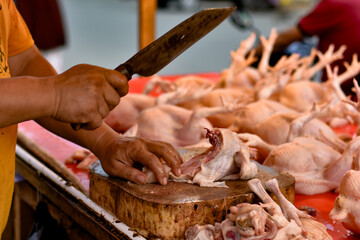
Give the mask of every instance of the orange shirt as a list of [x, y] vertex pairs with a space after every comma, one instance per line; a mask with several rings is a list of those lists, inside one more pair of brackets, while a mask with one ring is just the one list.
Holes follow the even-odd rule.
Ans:
[[[11, 77], [10, 70], [8, 64], [8, 58], [18, 54], [30, 48], [34, 43], [34, 42], [23, 20], [15, 7], [13, 0], [0, 0], [0, 78], [7, 78]], [[13, 125], [8, 127], [0, 129], [0, 238], [1, 240], [1, 235], [6, 225], [10, 209], [14, 184], [15, 164], [15, 150], [17, 131], [17, 125]], [[5, 90], [1, 89], [0, 94]]]

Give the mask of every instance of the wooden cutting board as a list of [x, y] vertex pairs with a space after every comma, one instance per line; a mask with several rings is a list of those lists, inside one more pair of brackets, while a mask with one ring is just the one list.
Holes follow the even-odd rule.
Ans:
[[[153, 184], [139, 185], [117, 178], [109, 177], [103, 170], [99, 161], [92, 165], [90, 173], [90, 198], [104, 208], [111, 212], [123, 222], [148, 239], [154, 238], [169, 239], [183, 239], [185, 231], [188, 227], [197, 224], [213, 224], [216, 222], [221, 222], [225, 217], [230, 206], [245, 202], [252, 203], [259, 203], [258, 197], [250, 191], [247, 185], [247, 181], [238, 180], [226, 181], [228, 188], [204, 187], [187, 183], [181, 183], [169, 181], [167, 185]], [[278, 180], [281, 191], [289, 201], [294, 202], [295, 194], [295, 180], [290, 174], [280, 174], [271, 168], [258, 164], [259, 171], [256, 177], [260, 179], [263, 183], [275, 177]], [[182, 153], [183, 160], [186, 154]], [[191, 157], [191, 154], [185, 157]]]

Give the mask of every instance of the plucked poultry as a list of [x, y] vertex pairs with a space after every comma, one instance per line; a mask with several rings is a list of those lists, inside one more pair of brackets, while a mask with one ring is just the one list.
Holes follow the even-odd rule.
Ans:
[[168, 142], [177, 147], [193, 145], [205, 138], [206, 132], [205, 128], [212, 129], [213, 127], [206, 117], [221, 113], [231, 113], [244, 106], [241, 104], [227, 102], [223, 99], [223, 105], [218, 107], [213, 107], [209, 108], [205, 107], [198, 108], [192, 111], [175, 105], [165, 104], [159, 105], [143, 110], [140, 114], [137, 120], [137, 123], [124, 134], [127, 136], [139, 136], [155, 140], [164, 141]]
[[137, 120], [137, 123], [124, 134], [127, 136], [139, 136], [154, 140], [165, 141], [170, 143], [177, 147], [182, 146], [197, 144], [201, 139], [205, 138], [206, 132], [205, 128], [212, 128], [211, 124], [202, 113], [188, 110], [177, 106], [164, 104], [143, 110], [140, 114]]
[[311, 136], [321, 141], [323, 141], [335, 148], [341, 151], [345, 148], [345, 144], [326, 123], [316, 118], [322, 114], [329, 106], [329, 104], [318, 109], [315, 104], [312, 109], [304, 113], [282, 112], [271, 115], [260, 122], [254, 125], [252, 129], [247, 129], [246, 133], [252, 133], [257, 135], [269, 144], [278, 145], [288, 142], [298, 136]]
[[[219, 180], [230, 179], [251, 179], [257, 174], [258, 169], [255, 163], [250, 160], [251, 150], [238, 138], [237, 134], [227, 129], [220, 129], [216, 128], [212, 130], [207, 129], [207, 137], [212, 146], [212, 147], [204, 152], [191, 157], [190, 159], [183, 159], [184, 163], [181, 165], [182, 175], [177, 177], [170, 173], [169, 176], [173, 181], [194, 183], [204, 187], [227, 187], [224, 181], [219, 182]], [[144, 171], [148, 177], [146, 182], [149, 183], [156, 181], [156, 180], [151, 171]]]
[[296, 111], [291, 109], [280, 103], [272, 100], [263, 99], [250, 103], [243, 108], [239, 109], [236, 114], [234, 123], [228, 128], [236, 132], [246, 132], [253, 133], [256, 125], [261, 122], [265, 119], [275, 114], [284, 112], [289, 113], [296, 113]]
[[[335, 97], [337, 97], [334, 88], [335, 83], [338, 87], [345, 81], [357, 75], [360, 71], [360, 61], [359, 63], [356, 53], [354, 56], [351, 65], [347, 65], [347, 71], [338, 76], [331, 78], [331, 77], [325, 82], [321, 83], [310, 81], [310, 79], [292, 82], [283, 87], [279, 95], [279, 102], [280, 102], [289, 107], [298, 111], [302, 112], [310, 109], [314, 102], [320, 104], [324, 103]], [[340, 48], [337, 53], [332, 54], [332, 49], [328, 49], [331, 53], [331, 59], [335, 56], [337, 60], [341, 56], [338, 52], [345, 50]], [[330, 61], [325, 64], [329, 64]], [[332, 48], [331, 46], [328, 48]]]
[[[251, 88], [245, 87], [219, 88], [213, 83], [204, 78], [203, 78], [190, 75], [185, 77], [181, 77], [175, 81], [171, 82], [161, 78], [159, 76], [155, 76], [147, 83], [145, 93], [149, 93], [155, 86], [159, 86], [159, 89], [164, 93], [157, 97], [156, 101], [157, 105], [166, 104], [173, 104], [189, 110], [195, 110], [199, 108], [206, 107], [212, 108], [213, 107], [220, 107], [223, 105], [223, 101], [237, 103], [245, 103], [253, 101], [253, 92]], [[224, 113], [222, 114], [215, 114], [207, 117], [214, 127], [224, 128], [230, 126], [234, 121], [235, 117], [233, 113]]]
[[330, 213], [330, 216], [333, 220], [341, 222], [344, 226], [346, 228], [358, 235], [360, 235], [360, 206], [359, 202], [360, 196], [360, 148], [358, 148], [355, 156], [352, 170], [347, 171], [341, 179], [339, 195], [336, 199], [335, 204], [333, 209]]
[[125, 97], [121, 98], [120, 102], [109, 114], [103, 121], [116, 131], [120, 133], [124, 133], [136, 123], [139, 115], [142, 110], [155, 106], [155, 102], [156, 98], [148, 95], [132, 93], [128, 93]]
[[337, 188], [339, 185], [340, 179], [347, 170], [351, 169], [352, 157], [355, 151], [360, 144], [360, 137], [356, 138], [349, 143], [342, 154], [336, 151], [327, 145], [315, 139], [307, 137], [300, 137], [294, 139], [292, 142], [280, 145], [272, 150], [263, 163], [264, 165], [269, 166], [281, 172], [287, 172], [294, 176], [296, 180], [296, 185], [295, 187], [296, 193], [309, 195], [327, 192]]

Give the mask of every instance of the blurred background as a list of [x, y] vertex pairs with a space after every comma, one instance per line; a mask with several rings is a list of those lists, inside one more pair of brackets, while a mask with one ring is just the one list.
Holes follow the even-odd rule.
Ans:
[[[60, 0], [59, 3], [64, 22], [66, 37], [66, 44], [63, 48], [63, 71], [78, 63], [87, 63], [109, 68], [114, 68], [128, 59], [139, 50], [138, 35], [138, 0]], [[237, 49], [241, 41], [247, 38], [252, 31], [268, 36], [272, 27], [280, 31], [296, 23], [297, 19], [306, 13], [318, 1], [312, 0], [245, 0], [241, 2], [243, 8], [240, 12], [228, 19], [190, 48], [159, 72], [160, 75], [169, 75], [189, 73], [219, 72], [230, 65], [230, 51]], [[236, 4], [232, 1], [172, 0], [158, 0], [158, 8], [156, 16], [156, 37], [160, 36], [178, 24], [198, 11], [205, 8], [233, 6]]]

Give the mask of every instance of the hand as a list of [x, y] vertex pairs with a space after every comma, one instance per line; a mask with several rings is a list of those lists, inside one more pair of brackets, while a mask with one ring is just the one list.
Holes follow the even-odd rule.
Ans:
[[127, 94], [129, 88], [127, 78], [122, 74], [116, 71], [89, 65], [82, 64], [74, 67], [54, 78], [55, 82], [55, 98], [52, 117], [60, 121], [74, 123], [85, 123], [85, 129], [93, 129], [98, 127], [102, 124], [102, 119], [106, 117], [113, 108], [119, 104], [121, 97]]
[[98, 142], [91, 151], [100, 159], [104, 171], [111, 176], [114, 176], [123, 178], [139, 184], [146, 184], [146, 175], [142, 172], [134, 167], [135, 163], [139, 163], [144, 166], [145, 166], [153, 171], [158, 181], [163, 185], [167, 184], [167, 179], [166, 172], [160, 160], [161, 158], [165, 163], [171, 167], [172, 171], [176, 176], [180, 176], [181, 172], [180, 167], [182, 160], [178, 152], [171, 144], [158, 141], [153, 141], [142, 138], [129, 138], [118, 135], [109, 134], [99, 138]]

